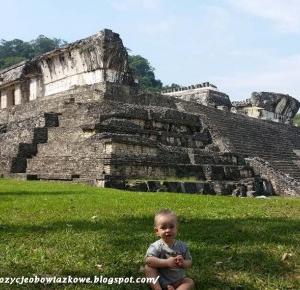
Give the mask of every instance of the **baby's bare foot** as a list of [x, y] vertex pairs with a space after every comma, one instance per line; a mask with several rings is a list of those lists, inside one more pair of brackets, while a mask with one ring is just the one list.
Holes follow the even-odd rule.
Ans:
[[175, 288], [173, 286], [169, 285], [167, 286], [167, 290], [175, 290]]

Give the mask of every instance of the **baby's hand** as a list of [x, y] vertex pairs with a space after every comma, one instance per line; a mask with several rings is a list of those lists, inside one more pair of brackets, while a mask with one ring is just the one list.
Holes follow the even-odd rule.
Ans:
[[170, 268], [174, 268], [178, 267], [177, 261], [177, 257], [170, 257], [167, 259], [168, 267]]
[[180, 267], [182, 267], [184, 262], [184, 259], [182, 255], [177, 255], [175, 258], [177, 266]]

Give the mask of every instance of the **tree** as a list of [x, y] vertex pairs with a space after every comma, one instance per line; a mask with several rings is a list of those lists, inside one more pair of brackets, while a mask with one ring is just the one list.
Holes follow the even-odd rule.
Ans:
[[167, 85], [163, 86], [163, 90], [175, 88], [180, 88], [181, 86], [179, 84], [173, 83], [171, 85]]
[[27, 59], [26, 58], [18, 56], [9, 56], [7, 57], [6, 57], [2, 60], [1, 58], [0, 63], [0, 69], [8, 67], [23, 61]]
[[139, 83], [140, 86], [143, 91], [154, 92], [159, 92], [162, 88], [162, 82], [159, 80], [155, 79], [154, 69], [150, 64], [148, 60], [139, 55], [129, 55], [129, 66], [133, 73], [134, 77], [138, 79]]
[[64, 45], [68, 43], [67, 42], [63, 40], [55, 38], [51, 39], [43, 35], [39, 35], [38, 38], [30, 42], [34, 50], [35, 56], [40, 55], [44, 53], [48, 52]]
[[0, 68], [4, 68], [12, 65], [29, 58], [33, 56], [33, 50], [31, 46], [27, 43], [19, 39], [15, 39], [10, 41], [2, 40], [1, 39], [0, 46]]
[[0, 69], [2, 69], [12, 65], [18, 63], [23, 60], [27, 60], [66, 44], [64, 40], [54, 38], [53, 40], [42, 35], [41, 34], [38, 38], [29, 42], [25, 42], [19, 39], [15, 39], [10, 41], [2, 40], [0, 42]]
[[300, 113], [299, 113], [295, 115], [294, 120], [293, 120], [295, 125], [299, 127], [300, 127]]

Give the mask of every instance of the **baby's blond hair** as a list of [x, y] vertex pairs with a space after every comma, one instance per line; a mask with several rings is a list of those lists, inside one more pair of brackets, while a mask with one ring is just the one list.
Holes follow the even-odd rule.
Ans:
[[164, 215], [170, 215], [174, 217], [176, 221], [177, 224], [177, 216], [175, 212], [169, 209], [162, 209], [160, 210], [155, 214], [154, 219], [154, 226], [156, 226], [157, 222], [157, 217]]

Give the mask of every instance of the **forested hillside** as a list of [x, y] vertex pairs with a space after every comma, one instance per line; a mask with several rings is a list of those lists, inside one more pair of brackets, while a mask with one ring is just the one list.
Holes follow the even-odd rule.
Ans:
[[35, 39], [31, 41], [27, 42], [19, 39], [15, 39], [8, 41], [2, 39], [0, 42], [0, 69], [2, 69], [22, 61], [28, 59], [30, 59], [34, 57], [62, 46], [66, 44], [67, 42], [63, 40], [55, 38], [51, 39], [43, 35], [40, 35]]
[[295, 116], [294, 120], [294, 124], [299, 127], [300, 127], [300, 113], [299, 113]]

